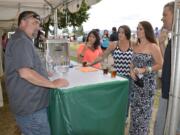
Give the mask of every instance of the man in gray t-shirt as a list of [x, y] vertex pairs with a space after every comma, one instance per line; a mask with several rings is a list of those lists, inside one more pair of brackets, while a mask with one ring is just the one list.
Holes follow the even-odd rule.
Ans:
[[47, 113], [48, 99], [49, 88], [57, 88], [67, 86], [68, 82], [64, 79], [59, 79], [52, 81], [48, 81], [48, 75], [46, 71], [43, 67], [39, 58], [34, 49], [33, 43], [32, 39], [36, 37], [39, 29], [40, 19], [39, 15], [34, 12], [30, 11], [25, 11], [20, 14], [18, 21], [18, 28], [15, 33], [8, 42], [5, 55], [5, 70], [7, 90], [11, 110], [15, 115], [17, 124], [18, 124], [22, 132], [26, 135], [31, 135], [29, 134], [38, 135], [50, 135], [50, 131], [47, 117]]

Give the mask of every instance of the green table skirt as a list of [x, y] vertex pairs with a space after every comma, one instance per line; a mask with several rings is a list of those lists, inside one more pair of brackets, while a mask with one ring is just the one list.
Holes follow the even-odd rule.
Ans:
[[49, 112], [48, 112], [52, 135], [124, 135], [125, 117], [127, 109], [128, 95], [128, 81], [113, 81], [109, 82], [85, 86], [81, 86], [68, 89], [55, 90], [51, 90], [50, 97]]

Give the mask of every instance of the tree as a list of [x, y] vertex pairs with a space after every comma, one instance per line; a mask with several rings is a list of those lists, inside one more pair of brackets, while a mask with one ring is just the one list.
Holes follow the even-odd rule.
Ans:
[[64, 28], [62, 31], [62, 33], [66, 33], [69, 34], [69, 32], [68, 28]]
[[80, 26], [79, 26], [75, 34], [79, 36], [84, 34], [84, 30], [82, 25]]
[[60, 23], [58, 25], [59, 28], [64, 28], [66, 26], [70, 26], [77, 27], [81, 26], [83, 22], [87, 21], [88, 17], [89, 19], [89, 14], [87, 12], [89, 8], [87, 5], [85, 0], [83, 0], [80, 8], [79, 11], [75, 12], [77, 13], [72, 13], [66, 8], [64, 12], [63, 13], [61, 12], [58, 13], [58, 18], [60, 19]]
[[[87, 4], [85, 0], [83, 0], [80, 8], [76, 13], [71, 13], [68, 9], [68, 8], [65, 9], [61, 12], [59, 9], [57, 13], [58, 24], [58, 28], [63, 29], [61, 28], [66, 28], [68, 26], [79, 27], [83, 24], [82, 23], [87, 21], [89, 17], [89, 14], [86, 12], [88, 11], [90, 7]], [[45, 24], [43, 24], [44, 31], [45, 30], [46, 34], [46, 36], [49, 30], [49, 26], [54, 24], [53, 20], [50, 16]]]

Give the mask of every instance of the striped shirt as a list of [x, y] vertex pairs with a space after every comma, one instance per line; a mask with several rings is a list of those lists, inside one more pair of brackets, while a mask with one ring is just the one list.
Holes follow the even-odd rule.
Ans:
[[128, 77], [130, 72], [130, 64], [132, 59], [132, 55], [133, 53], [132, 48], [128, 48], [127, 51], [121, 51], [119, 47], [117, 46], [113, 52], [114, 66], [116, 69], [118, 74], [123, 76]]

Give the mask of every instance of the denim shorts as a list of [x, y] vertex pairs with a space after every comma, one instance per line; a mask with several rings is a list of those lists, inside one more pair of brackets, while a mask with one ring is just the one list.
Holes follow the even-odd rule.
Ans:
[[15, 115], [16, 119], [16, 121], [21, 130], [21, 132], [25, 135], [51, 135], [50, 130], [50, 128], [47, 115], [47, 108], [45, 108], [33, 113], [33, 114], [28, 115], [24, 116]]

